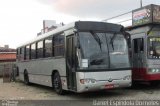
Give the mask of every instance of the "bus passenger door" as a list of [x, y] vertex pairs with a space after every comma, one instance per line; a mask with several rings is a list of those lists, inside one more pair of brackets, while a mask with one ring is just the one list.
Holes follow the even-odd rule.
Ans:
[[66, 75], [67, 73], [67, 81], [68, 89], [75, 91], [76, 91], [76, 79], [75, 64], [75, 50], [74, 39], [74, 35], [69, 35], [71, 36], [67, 36], [66, 41], [66, 63], [67, 67], [66, 65], [67, 71]]
[[134, 79], [138, 80], [143, 79], [144, 71], [144, 39], [142, 38], [136, 38], [132, 40], [132, 55], [133, 53], [132, 58], [132, 64], [133, 70], [132, 68], [133, 74], [133, 79]]

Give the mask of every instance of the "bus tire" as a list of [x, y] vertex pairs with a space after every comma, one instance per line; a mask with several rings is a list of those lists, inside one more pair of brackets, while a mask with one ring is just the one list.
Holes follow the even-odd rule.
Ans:
[[24, 82], [27, 86], [28, 85], [30, 84], [29, 79], [28, 72], [26, 70], [24, 73]]
[[55, 90], [57, 94], [63, 95], [64, 94], [64, 90], [62, 89], [62, 85], [59, 73], [57, 72], [55, 72], [53, 76], [53, 84], [54, 90]]

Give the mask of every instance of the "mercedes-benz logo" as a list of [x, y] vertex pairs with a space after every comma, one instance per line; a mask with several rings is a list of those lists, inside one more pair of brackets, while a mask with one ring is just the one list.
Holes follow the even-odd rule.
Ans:
[[108, 81], [111, 82], [114, 80], [111, 78], [109, 78]]

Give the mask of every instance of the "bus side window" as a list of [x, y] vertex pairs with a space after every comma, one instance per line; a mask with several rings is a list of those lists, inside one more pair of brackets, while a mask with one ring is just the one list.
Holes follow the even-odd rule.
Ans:
[[43, 41], [39, 41], [38, 43], [37, 41], [37, 50], [36, 48], [37, 52], [37, 58], [43, 58]]
[[26, 45], [24, 48], [24, 60], [26, 60]]
[[26, 49], [25, 51], [26, 53], [25, 52], [26, 56], [26, 60], [29, 60], [30, 58], [30, 45], [28, 45], [27, 47], [26, 45]]
[[64, 56], [64, 35], [60, 34], [61, 35], [57, 35], [53, 37], [53, 56]]
[[22, 57], [22, 48], [20, 48], [19, 55], [19, 61], [23, 60], [21, 59]]
[[52, 37], [50, 37], [44, 40], [44, 56], [47, 57], [52, 57]]
[[22, 49], [21, 60], [25, 60], [25, 47], [22, 47]]
[[31, 45], [31, 59], [36, 59], [36, 47], [35, 43]]

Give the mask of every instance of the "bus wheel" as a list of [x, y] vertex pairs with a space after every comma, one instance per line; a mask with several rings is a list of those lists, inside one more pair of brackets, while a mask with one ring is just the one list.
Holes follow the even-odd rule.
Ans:
[[54, 89], [56, 92], [56, 93], [61, 95], [64, 94], [64, 90], [62, 90], [62, 86], [60, 76], [58, 72], [56, 72], [53, 77], [53, 85]]
[[26, 70], [24, 73], [24, 82], [27, 86], [28, 85], [30, 84], [29, 80], [28, 73]]

